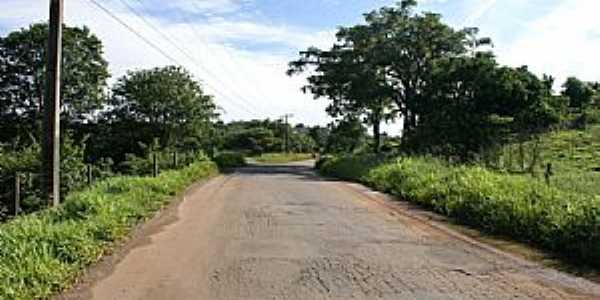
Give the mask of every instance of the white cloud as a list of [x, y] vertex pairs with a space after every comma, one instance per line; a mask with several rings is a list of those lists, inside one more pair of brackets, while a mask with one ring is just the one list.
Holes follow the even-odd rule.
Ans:
[[[301, 94], [300, 87], [305, 83], [302, 77], [289, 78], [285, 74], [287, 62], [296, 57], [274, 53], [267, 51], [248, 51], [232, 45], [229, 41], [252, 40], [283, 45], [293, 51], [313, 45], [320, 46], [331, 44], [334, 39], [333, 32], [310, 33], [298, 28], [270, 26], [232, 19], [209, 24], [198, 22], [194, 31], [191, 25], [164, 22], [146, 16], [148, 20], [173, 40], [177, 46], [173, 46], [141, 20], [116, 1], [100, 1], [124, 21], [156, 44], [204, 82], [208, 91], [216, 96], [217, 103], [226, 110], [224, 120], [275, 117], [294, 112], [295, 121], [311, 124], [323, 124], [329, 121], [324, 111], [325, 103], [312, 100], [312, 96]], [[71, 25], [86, 25], [102, 40], [105, 47], [105, 56], [109, 62], [113, 80], [128, 70], [168, 65], [172, 63], [137, 37], [86, 0], [66, 1], [65, 22]], [[47, 1], [39, 0], [3, 0], [0, 24], [7, 24], [13, 30], [47, 18]], [[224, 11], [238, 5], [240, 1], [221, 0], [217, 1], [198, 1], [204, 11]], [[184, 8], [185, 1], [176, 0], [172, 4]], [[183, 48], [187, 55], [180, 52], [177, 48]]]
[[498, 0], [478, 0], [474, 3], [468, 4], [469, 10], [466, 15], [466, 17], [462, 23], [460, 27], [472, 26], [487, 13], [497, 4]]
[[597, 15], [600, 10], [600, 2], [584, 0], [564, 0], [547, 14], [526, 24], [521, 30], [514, 33], [518, 36], [510, 46], [499, 49], [499, 59], [503, 62], [515, 66], [528, 65], [537, 73], [545, 73], [555, 76], [558, 80], [557, 84], [562, 83], [567, 76], [576, 75], [584, 80], [595, 81], [600, 81], [600, 61], [598, 57], [600, 50], [600, 37], [599, 33], [600, 19]]
[[170, 8], [175, 8], [190, 12], [210, 14], [228, 13], [239, 10], [244, 3], [249, 1], [239, 0], [206, 0], [202, 1], [190, 0], [174, 0], [170, 1], [160, 1], [160, 5], [165, 5]]

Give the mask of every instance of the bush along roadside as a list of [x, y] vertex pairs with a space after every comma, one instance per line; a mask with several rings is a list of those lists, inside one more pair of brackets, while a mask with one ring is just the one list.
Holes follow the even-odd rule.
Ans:
[[66, 288], [72, 283], [85, 267], [95, 262], [117, 242], [127, 236], [136, 225], [151, 217], [171, 200], [174, 196], [195, 181], [207, 178], [218, 173], [216, 165], [212, 162], [204, 161], [194, 163], [187, 167], [179, 170], [167, 171], [155, 178], [145, 177], [115, 177], [98, 183], [83, 191], [69, 195], [61, 207], [17, 218], [0, 226], [0, 299], [47, 299], [57, 292]]
[[244, 154], [237, 152], [222, 152], [215, 156], [214, 160], [218, 166], [222, 170], [226, 170], [234, 168], [246, 166], [247, 164]]
[[309, 153], [267, 153], [253, 158], [258, 162], [265, 163], [286, 163], [291, 162], [304, 161], [309, 160], [314, 158], [313, 154]]
[[418, 204], [450, 217], [460, 223], [478, 228], [489, 233], [507, 236], [529, 243], [554, 252], [574, 262], [582, 262], [600, 269], [600, 196], [575, 193], [548, 186], [541, 181], [529, 177], [493, 172], [477, 166], [467, 166], [453, 167], [433, 158], [401, 158], [390, 160], [376, 160], [372, 157], [364, 156], [329, 157], [321, 166], [320, 171], [325, 175], [361, 182], [381, 191], [388, 192], [401, 198]]

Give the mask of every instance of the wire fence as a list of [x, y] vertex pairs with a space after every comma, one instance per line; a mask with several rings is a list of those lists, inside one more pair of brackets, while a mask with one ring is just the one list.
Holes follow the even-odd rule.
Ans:
[[[63, 197], [67, 192], [82, 189], [95, 183], [113, 176], [122, 175], [150, 176], [157, 177], [161, 171], [176, 169], [189, 165], [198, 158], [195, 152], [166, 152], [154, 153], [145, 158], [137, 157], [124, 163], [129, 165], [130, 171], [122, 173], [116, 172], [109, 166], [103, 165], [102, 162], [94, 164], [87, 164], [80, 170], [61, 176], [61, 193]], [[46, 208], [50, 204], [44, 204], [42, 189], [44, 174], [33, 172], [15, 172], [11, 175], [0, 176], [0, 221], [9, 219], [23, 213], [29, 213]]]

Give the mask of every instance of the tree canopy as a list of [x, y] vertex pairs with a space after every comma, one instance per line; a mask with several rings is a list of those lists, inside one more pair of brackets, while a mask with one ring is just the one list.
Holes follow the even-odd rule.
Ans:
[[[0, 138], [5, 141], [15, 136], [25, 136], [29, 134], [35, 134], [40, 120], [41, 105], [46, 79], [45, 69], [46, 59], [46, 49], [48, 41], [48, 24], [39, 23], [13, 32], [0, 39], [0, 118], [4, 131]], [[62, 120], [68, 124], [79, 123], [91, 118], [94, 111], [102, 107], [105, 98], [106, 81], [109, 76], [108, 69], [108, 64], [103, 57], [103, 47], [101, 41], [86, 28], [64, 26], [63, 39], [62, 86], [61, 90], [62, 108]]]
[[213, 134], [213, 124], [218, 117], [213, 97], [206, 94], [199, 83], [193, 77], [190, 73], [181, 67], [168, 66], [166, 67], [135, 71], [131, 71], [119, 79], [112, 89], [112, 95], [108, 103], [110, 108], [102, 115], [103, 122], [111, 124], [113, 128], [136, 128], [136, 131], [118, 130], [123, 134], [129, 136], [119, 140], [126, 144], [139, 142], [149, 145], [156, 139], [161, 147], [186, 147], [206, 148], [210, 140], [209, 136]]
[[373, 127], [375, 153], [380, 149], [380, 123], [398, 118], [403, 120], [403, 147], [412, 151], [441, 152], [453, 154], [467, 159], [482, 148], [501, 143], [517, 133], [531, 133], [557, 122], [557, 112], [560, 108], [560, 101], [551, 94], [552, 80], [548, 77], [540, 79], [525, 67], [513, 68], [500, 66], [491, 51], [484, 47], [493, 45], [490, 39], [478, 37], [479, 30], [475, 28], [455, 29], [443, 22], [440, 14], [415, 11], [416, 1], [405, 0], [392, 7], [385, 7], [366, 14], [364, 24], [339, 29], [336, 42], [327, 50], [312, 47], [300, 53], [300, 58], [290, 63], [288, 73], [292, 75], [310, 71], [304, 91], [310, 91], [317, 98], [326, 98], [330, 101], [327, 111], [332, 117], [347, 121], [358, 120]]
[[563, 95], [569, 98], [569, 106], [575, 108], [581, 108], [591, 103], [593, 99], [595, 92], [591, 84], [582, 81], [575, 77], [569, 77], [566, 81], [563, 86], [564, 90], [562, 92]]

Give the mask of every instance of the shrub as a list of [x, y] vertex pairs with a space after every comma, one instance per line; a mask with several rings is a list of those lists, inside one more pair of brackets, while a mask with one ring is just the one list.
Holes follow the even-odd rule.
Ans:
[[374, 154], [370, 154], [368, 155], [359, 155], [355, 156], [351, 155], [339, 156], [326, 156], [323, 162], [318, 163], [320, 171], [324, 174], [343, 179], [363, 182], [364, 178], [363, 177], [374, 167], [381, 164], [385, 160], [382, 158]]
[[207, 161], [210, 159], [203, 152], [193, 153], [187, 153], [177, 152], [177, 166], [174, 165], [175, 160], [174, 156], [177, 150], [163, 150], [161, 151], [155, 151], [146, 153], [144, 156], [139, 156], [132, 154], [126, 154], [125, 157], [126, 157], [125, 161], [121, 162], [119, 168], [124, 174], [141, 176], [153, 174], [154, 162], [154, 155], [156, 155], [157, 165], [159, 171], [175, 169], [184, 166], [186, 166], [195, 161]]
[[255, 158], [256, 161], [266, 163], [282, 163], [298, 161], [303, 161], [308, 160], [313, 158], [313, 155], [309, 153], [267, 153], [256, 157]]
[[210, 162], [199, 162], [177, 171], [168, 171], [155, 178], [129, 177], [115, 177], [98, 183], [84, 191], [71, 194], [60, 208], [42, 211], [38, 213], [16, 218], [0, 226], [0, 299], [46, 299], [56, 292], [67, 287], [86, 266], [94, 262], [116, 242], [126, 236], [136, 224], [151, 216], [168, 202], [172, 196], [194, 181], [216, 174], [216, 166]]
[[329, 160], [334, 158], [334, 156], [330, 155], [323, 155], [319, 157], [315, 164], [315, 168], [318, 170], [322, 169], [325, 163]]
[[574, 125], [578, 128], [584, 128], [589, 125], [600, 124], [600, 109], [594, 108], [586, 108], [582, 113], [576, 120]]
[[238, 152], [222, 152], [215, 156], [215, 158], [213, 159], [220, 169], [226, 169], [240, 167], [245, 166], [247, 163], [245, 158], [243, 154]]
[[[34, 142], [31, 145], [19, 148], [0, 147], [0, 221], [8, 217], [2, 213], [8, 211], [8, 207], [12, 206], [12, 196], [14, 192], [14, 178], [17, 173], [23, 176], [23, 183], [32, 186], [22, 190], [22, 208], [26, 213], [36, 211], [46, 206], [46, 204], [39, 196], [41, 162], [40, 159], [40, 145]], [[82, 189], [86, 182], [84, 156], [84, 146], [76, 144], [71, 137], [70, 132], [64, 135], [61, 145], [61, 194], [65, 195], [72, 191]]]
[[402, 198], [419, 204], [452, 218], [461, 223], [479, 228], [490, 233], [510, 236], [519, 240], [535, 244], [543, 248], [562, 254], [566, 257], [600, 267], [600, 196], [568, 191], [549, 186], [540, 181], [530, 177], [493, 172], [478, 166], [449, 166], [439, 160], [428, 158], [401, 158], [394, 161], [378, 161], [365, 156], [359, 157], [346, 156], [329, 159], [322, 164], [321, 170], [324, 174], [361, 182], [383, 191], [389, 192]]

